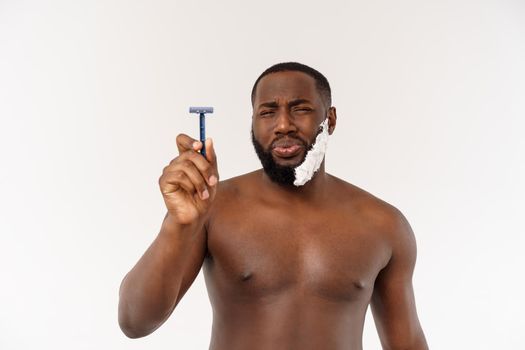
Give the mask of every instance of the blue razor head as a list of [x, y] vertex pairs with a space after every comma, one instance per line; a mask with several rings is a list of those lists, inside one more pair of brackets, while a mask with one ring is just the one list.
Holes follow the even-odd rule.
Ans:
[[213, 107], [190, 107], [189, 109], [189, 113], [203, 114], [209, 113], [213, 113]]

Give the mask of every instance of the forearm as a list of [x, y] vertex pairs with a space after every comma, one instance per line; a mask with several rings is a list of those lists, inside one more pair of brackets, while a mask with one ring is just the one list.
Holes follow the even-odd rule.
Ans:
[[190, 254], [191, 248], [197, 234], [202, 234], [203, 223], [197, 223], [190, 225], [177, 225], [168, 214], [164, 220], [161, 230], [157, 237], [130, 272], [126, 275], [121, 284], [119, 295], [119, 324], [126, 335], [130, 337], [140, 337], [151, 333], [165, 321], [175, 306], [183, 276], [184, 266]]

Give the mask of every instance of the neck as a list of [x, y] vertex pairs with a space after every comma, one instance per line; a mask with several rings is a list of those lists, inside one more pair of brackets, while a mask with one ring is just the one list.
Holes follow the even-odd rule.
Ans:
[[312, 178], [312, 179], [303, 185], [298, 187], [292, 184], [287, 186], [278, 184], [272, 181], [262, 169], [261, 171], [262, 180], [265, 190], [271, 191], [276, 196], [282, 197], [286, 200], [311, 200], [319, 198], [323, 195], [325, 186], [327, 182], [328, 176], [325, 171], [325, 165], [324, 160], [318, 170]]

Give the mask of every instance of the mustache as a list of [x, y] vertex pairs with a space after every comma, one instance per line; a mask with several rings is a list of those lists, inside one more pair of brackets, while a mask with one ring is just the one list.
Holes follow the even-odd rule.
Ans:
[[[293, 135], [282, 135], [275, 138], [270, 144], [270, 149], [277, 147], [288, 147], [294, 145], [302, 145], [306, 149], [310, 150], [315, 141], [310, 144], [308, 141], [302, 139], [296, 135], [292, 134]], [[323, 131], [322, 126], [319, 126], [314, 139]], [[253, 135], [253, 128], [252, 133]]]

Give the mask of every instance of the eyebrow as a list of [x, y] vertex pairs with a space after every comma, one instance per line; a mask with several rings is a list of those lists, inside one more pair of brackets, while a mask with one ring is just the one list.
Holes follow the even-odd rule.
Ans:
[[[288, 105], [289, 107], [293, 107], [304, 103], [311, 103], [309, 100], [305, 99], [295, 99], [290, 101], [289, 101]], [[275, 101], [269, 101], [271, 102], [266, 102], [259, 104], [258, 108], [265, 107], [272, 108], [276, 108], [279, 106], [277, 102]]]

